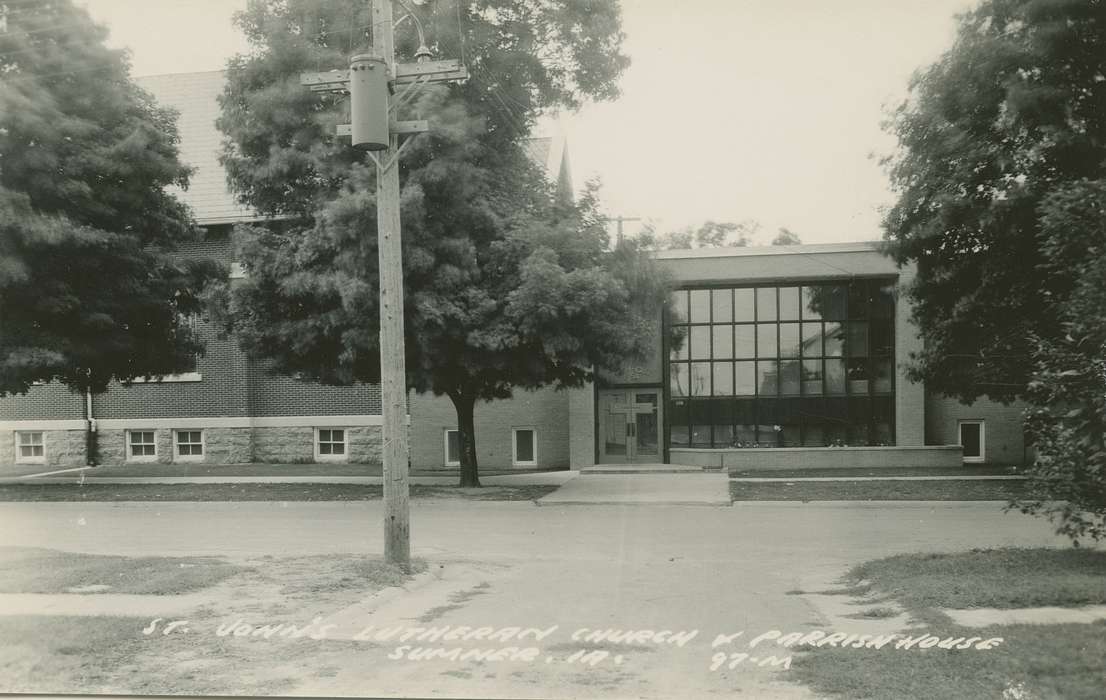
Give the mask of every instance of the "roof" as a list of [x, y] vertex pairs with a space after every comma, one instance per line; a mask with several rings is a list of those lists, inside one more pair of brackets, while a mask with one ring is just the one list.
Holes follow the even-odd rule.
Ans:
[[[221, 113], [217, 98], [222, 93], [225, 82], [225, 71], [154, 75], [134, 78], [137, 84], [152, 94], [160, 105], [175, 108], [179, 113], [180, 159], [195, 169], [187, 191], [175, 187], [170, 190], [192, 208], [197, 224], [212, 225], [261, 219], [248, 207], [237, 203], [235, 196], [228, 187], [224, 170], [218, 161], [223, 136], [214, 123]], [[555, 137], [539, 137], [531, 139], [525, 144], [527, 154], [544, 169], [548, 177], [563, 188], [571, 189], [571, 181], [567, 169], [567, 151], [562, 134]]]
[[188, 190], [170, 189], [191, 208], [198, 224], [208, 225], [258, 219], [250, 208], [237, 203], [235, 197], [228, 189], [224, 170], [217, 160], [221, 149], [222, 135], [214, 125], [221, 111], [216, 98], [222, 93], [225, 78], [223, 70], [193, 73], [169, 74], [135, 78], [138, 84], [153, 95], [160, 105], [174, 108], [179, 112], [180, 160], [195, 168]]
[[811, 244], [775, 246], [718, 247], [690, 249], [678, 249], [657, 251], [654, 255], [659, 259], [723, 258], [728, 257], [803, 255], [838, 253], [879, 252], [883, 243], [879, 241], [861, 241], [856, 242], [821, 244]]

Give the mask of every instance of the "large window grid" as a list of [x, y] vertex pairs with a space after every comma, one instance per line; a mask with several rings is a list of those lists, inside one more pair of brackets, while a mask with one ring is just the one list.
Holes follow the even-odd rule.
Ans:
[[869, 445], [893, 444], [894, 310], [893, 279], [862, 279], [844, 283], [822, 283], [687, 289], [675, 292], [671, 328], [682, 341], [669, 348], [670, 445], [695, 447]]

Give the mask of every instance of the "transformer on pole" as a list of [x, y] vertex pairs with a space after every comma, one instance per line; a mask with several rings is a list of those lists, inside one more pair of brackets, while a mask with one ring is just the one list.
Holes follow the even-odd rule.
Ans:
[[[350, 97], [351, 124], [338, 126], [337, 134], [351, 136], [353, 146], [364, 150], [377, 167], [376, 196], [380, 292], [380, 329], [383, 483], [385, 543], [385, 561], [408, 569], [410, 561], [407, 404], [404, 339], [402, 259], [398, 158], [409, 140], [399, 145], [399, 135], [428, 131], [427, 121], [396, 121], [396, 113], [424, 84], [467, 79], [467, 70], [456, 60], [432, 61], [422, 40], [414, 64], [395, 64], [391, 0], [370, 0], [374, 32], [372, 53], [352, 56], [349, 70], [301, 74], [301, 83], [313, 91], [348, 93]], [[417, 16], [407, 7], [409, 15], [424, 37]]]

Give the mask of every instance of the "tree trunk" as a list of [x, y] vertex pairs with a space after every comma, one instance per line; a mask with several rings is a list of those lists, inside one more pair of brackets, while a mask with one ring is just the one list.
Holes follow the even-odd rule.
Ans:
[[450, 393], [450, 397], [456, 409], [460, 448], [460, 481], [459, 486], [463, 488], [474, 488], [482, 486], [479, 482], [474, 423], [474, 414], [475, 396], [459, 393]]

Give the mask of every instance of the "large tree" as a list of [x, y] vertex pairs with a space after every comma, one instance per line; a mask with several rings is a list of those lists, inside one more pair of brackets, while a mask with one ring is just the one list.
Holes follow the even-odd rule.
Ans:
[[900, 262], [915, 261], [918, 266], [917, 281], [906, 291], [926, 341], [912, 373], [931, 389], [969, 401], [984, 395], [1003, 401], [1024, 395], [1034, 370], [1032, 337], [1055, 337], [1062, 331], [1061, 313], [1072, 285], [1068, 270], [1042, 270], [1041, 205], [1052, 194], [1077, 181], [1106, 177], [1106, 3], [1101, 0], [987, 0], [960, 18], [956, 43], [938, 62], [915, 76], [909, 98], [895, 111], [889, 124], [899, 141], [899, 153], [890, 162], [890, 173], [899, 198], [884, 221], [890, 252]]
[[[456, 408], [461, 442], [461, 485], [479, 485], [473, 416], [477, 401], [507, 398], [518, 388], [578, 386], [592, 377], [593, 367], [612, 368], [646, 350], [649, 331], [667, 298], [664, 281], [645, 254], [627, 244], [612, 253], [592, 189], [576, 205], [560, 198], [524, 151], [531, 127], [542, 110], [617, 95], [616, 80], [627, 62], [620, 52], [619, 7], [610, 0], [481, 0], [467, 3], [435, 2], [416, 8], [437, 56], [464, 57], [472, 76], [463, 86], [426, 88], [409, 112], [432, 120], [432, 132], [418, 136], [405, 153], [401, 168], [407, 382], [413, 390], [448, 395]], [[241, 199], [263, 213], [283, 217], [278, 223], [238, 230], [248, 279], [231, 291], [229, 321], [249, 351], [270, 359], [277, 371], [296, 372], [328, 382], [379, 380], [378, 311], [374, 168], [333, 133], [335, 124], [347, 121], [343, 99], [310, 93], [299, 84], [300, 71], [344, 67], [350, 54], [365, 49], [368, 8], [364, 1], [255, 0], [235, 19], [253, 45], [251, 54], [231, 60], [220, 126], [227, 135], [224, 162]], [[413, 33], [397, 37], [400, 60], [411, 61], [416, 44]]]
[[1106, 319], [1103, 269], [1106, 177], [1106, 3], [1101, 0], [987, 0], [960, 18], [956, 43], [938, 62], [914, 78], [911, 95], [889, 121], [902, 147], [889, 166], [900, 199], [884, 221], [890, 251], [899, 262], [916, 261], [919, 274], [907, 292], [926, 343], [911, 371], [931, 389], [970, 402], [984, 395], [1004, 402], [1019, 397], [1031, 401], [1027, 429], [1036, 446], [1032, 499], [1019, 504], [1027, 511], [1052, 515], [1067, 535], [1100, 537], [1106, 533], [1106, 453], [1104, 449], [1103, 366]]
[[108, 32], [69, 0], [41, 0], [37, 2], [6, 2], [6, 28], [0, 39], [0, 394], [25, 392], [33, 381], [57, 379], [77, 388], [101, 390], [111, 379], [166, 374], [186, 366], [200, 348], [179, 319], [202, 308], [197, 297], [204, 280], [218, 271], [210, 264], [175, 260], [169, 253], [177, 242], [197, 235], [188, 210], [164, 188], [187, 185], [189, 170], [178, 161], [175, 115], [161, 108], [131, 81], [126, 54], [103, 46]]

